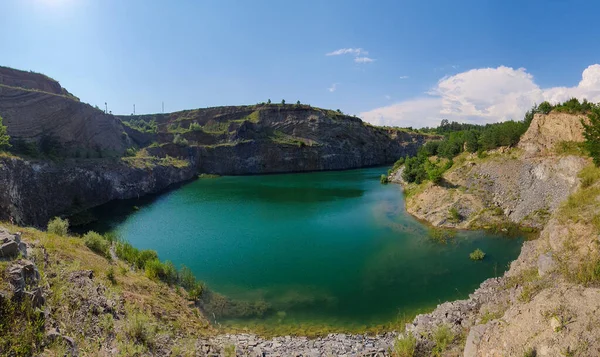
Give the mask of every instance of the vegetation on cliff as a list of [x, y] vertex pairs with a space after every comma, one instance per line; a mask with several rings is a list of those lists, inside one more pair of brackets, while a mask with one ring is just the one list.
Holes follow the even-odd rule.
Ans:
[[10, 137], [7, 133], [7, 127], [3, 125], [3, 120], [1, 116], [0, 117], [0, 150], [6, 148], [10, 146]]

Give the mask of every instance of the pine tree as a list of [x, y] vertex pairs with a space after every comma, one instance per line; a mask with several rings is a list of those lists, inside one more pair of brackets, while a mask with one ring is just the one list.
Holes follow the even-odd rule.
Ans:
[[588, 114], [589, 122], [590, 123], [586, 123], [584, 119], [582, 122], [584, 129], [584, 136], [586, 140], [585, 146], [590, 153], [590, 155], [593, 159], [595, 165], [600, 167], [600, 107], [597, 106], [592, 109], [590, 114]]

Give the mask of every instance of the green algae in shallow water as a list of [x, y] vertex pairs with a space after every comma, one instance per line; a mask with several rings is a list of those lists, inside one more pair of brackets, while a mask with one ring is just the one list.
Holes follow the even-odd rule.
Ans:
[[[140, 211], [125, 210], [126, 216], [100, 214], [105, 225], [111, 225], [124, 238], [140, 249], [155, 249], [162, 259], [186, 265], [214, 291], [252, 306], [268, 305], [268, 310], [260, 317], [219, 317], [220, 324], [235, 326], [261, 326], [262, 331], [300, 331], [363, 330], [395, 327], [399, 316], [410, 316], [450, 299], [464, 298], [487, 278], [502, 274], [519, 253], [522, 240], [483, 232], [456, 231], [455, 237], [443, 245], [431, 240], [429, 228], [406, 214], [401, 189], [398, 185], [381, 185], [379, 178], [388, 168], [372, 168], [351, 171], [238, 177], [222, 177], [217, 180], [198, 180], [156, 198], [132, 203], [118, 203], [105, 207], [103, 211], [124, 212], [120, 205], [140, 205]], [[465, 257], [478, 247], [487, 253], [486, 259], [475, 264]], [[243, 312], [243, 304], [235, 307]]]

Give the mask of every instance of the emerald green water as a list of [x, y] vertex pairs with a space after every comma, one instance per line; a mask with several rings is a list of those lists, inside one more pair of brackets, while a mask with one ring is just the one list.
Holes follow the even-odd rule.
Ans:
[[[450, 299], [464, 298], [487, 278], [502, 274], [519, 253], [523, 239], [498, 236], [482, 232], [458, 232], [454, 241], [444, 246], [428, 239], [428, 228], [405, 212], [403, 195], [399, 185], [381, 185], [378, 178], [388, 168], [371, 168], [351, 171], [255, 176], [222, 177], [213, 179], [201, 179], [158, 197], [146, 204], [129, 201], [110, 206], [113, 214], [104, 216], [102, 223], [111, 227], [139, 249], [156, 249], [161, 259], [186, 265], [213, 290], [232, 298], [247, 301], [265, 301], [273, 307], [263, 318], [220, 321], [226, 322], [324, 325], [334, 327], [370, 326], [389, 323], [404, 314], [408, 315]], [[470, 261], [469, 254], [478, 247], [488, 254], [482, 262]], [[139, 210], [130, 209], [137, 203]]]

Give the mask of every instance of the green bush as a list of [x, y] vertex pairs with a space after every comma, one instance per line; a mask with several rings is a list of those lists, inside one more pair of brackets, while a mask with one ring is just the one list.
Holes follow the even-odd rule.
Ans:
[[58, 217], [54, 218], [48, 222], [47, 228], [47, 232], [55, 234], [59, 236], [66, 236], [68, 233], [69, 225], [69, 221], [66, 219], [62, 219]]
[[412, 357], [415, 355], [416, 345], [416, 338], [411, 334], [413, 333], [408, 333], [406, 337], [398, 338], [394, 343], [394, 357]]
[[449, 210], [449, 216], [450, 214], [449, 220], [450, 222], [457, 223], [461, 221], [462, 220], [462, 216], [456, 207], [451, 207]]
[[192, 122], [189, 127], [189, 130], [198, 132], [203, 130], [202, 126], [198, 123], [194, 122]]
[[429, 230], [429, 238], [438, 243], [445, 244], [456, 236], [456, 232], [454, 230], [438, 228], [433, 228]]
[[0, 117], [0, 149], [10, 147], [10, 137], [7, 133], [7, 127], [3, 125], [3, 120], [1, 116]]
[[135, 157], [137, 155], [138, 149], [134, 147], [129, 147], [131, 148], [126, 149], [125, 153], [123, 154], [127, 157]]
[[380, 177], [380, 181], [382, 184], [386, 184], [389, 183], [389, 180], [387, 175], [383, 174]]
[[469, 255], [470, 259], [473, 260], [479, 261], [484, 259], [486, 255], [482, 250], [478, 248]]
[[446, 325], [439, 325], [433, 334], [433, 338], [435, 345], [432, 351], [432, 356], [442, 356], [448, 347], [453, 341], [455, 336], [451, 329]]
[[188, 140], [183, 137], [179, 134], [175, 134], [173, 139], [173, 143], [179, 146], [188, 146], [189, 144]]
[[114, 285], [118, 284], [117, 283], [115, 275], [115, 273], [114, 269], [111, 265], [106, 272], [106, 278]]
[[90, 231], [83, 236], [84, 243], [88, 248], [96, 253], [110, 259], [110, 242], [106, 240], [103, 236], [93, 231]]
[[600, 167], [600, 107], [596, 105], [588, 116], [589, 120], [589, 124], [582, 120], [582, 123], [584, 127], [585, 147], [589, 152], [592, 158], [595, 165]]

